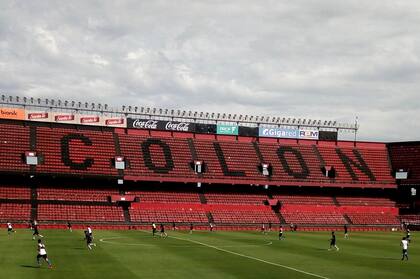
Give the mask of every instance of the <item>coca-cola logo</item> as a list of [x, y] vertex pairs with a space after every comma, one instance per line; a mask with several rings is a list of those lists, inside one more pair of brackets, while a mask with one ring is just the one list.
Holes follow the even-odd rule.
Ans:
[[44, 112], [46, 113], [29, 113], [28, 115], [28, 119], [32, 120], [33, 119], [44, 119], [48, 118], [48, 113]]
[[133, 121], [132, 126], [133, 128], [146, 129], [157, 129], [157, 127], [158, 121], [154, 120], [145, 120], [137, 119]]
[[178, 131], [182, 131], [187, 132], [189, 131], [189, 127], [190, 123], [181, 122], [177, 123], [167, 122], [165, 126], [166, 131], [167, 130]]
[[122, 119], [106, 119], [105, 121], [105, 125], [120, 125], [124, 124], [124, 119], [120, 118]]
[[55, 117], [55, 121], [73, 121], [75, 117], [73, 116], [75, 115], [56, 115]]
[[80, 123], [84, 124], [89, 123], [98, 123], [100, 119], [98, 119], [100, 118], [95, 116], [93, 117], [84, 117], [80, 118]]

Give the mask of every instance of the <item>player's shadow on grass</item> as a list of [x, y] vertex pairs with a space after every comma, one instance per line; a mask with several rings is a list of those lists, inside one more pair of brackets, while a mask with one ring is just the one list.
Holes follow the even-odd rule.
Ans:
[[72, 248], [75, 250], [86, 250], [86, 248], [76, 247], [77, 248]]
[[321, 251], [328, 251], [328, 248], [314, 248], [314, 250]]
[[21, 267], [28, 268], [35, 268], [39, 269], [39, 266], [33, 265], [20, 265]]
[[401, 259], [402, 258], [388, 257], [378, 257], [378, 259], [385, 260], [389, 260], [400, 261]]

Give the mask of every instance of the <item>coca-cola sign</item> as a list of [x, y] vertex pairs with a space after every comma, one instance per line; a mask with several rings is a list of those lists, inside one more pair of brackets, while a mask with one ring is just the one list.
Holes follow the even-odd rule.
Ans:
[[129, 128], [144, 129], [158, 129], [158, 122], [160, 121], [148, 119], [134, 119], [128, 118], [127, 120], [127, 124]]
[[128, 118], [127, 121], [127, 128], [145, 129], [160, 130], [173, 131], [190, 132], [194, 132], [195, 130], [195, 124], [193, 123], [185, 122], [171, 121], [167, 121], [148, 119], [138, 119]]
[[100, 120], [99, 116], [90, 116], [88, 117], [82, 117], [80, 118], [80, 122], [81, 124], [98, 123], [100, 122]]
[[75, 117], [74, 115], [55, 115], [54, 119], [56, 119], [54, 120], [58, 122], [63, 121], [72, 121], [76, 118]]
[[47, 112], [41, 112], [37, 113], [28, 113], [28, 117], [26, 117], [30, 120], [39, 119], [48, 119], [48, 117], [49, 117]]
[[123, 118], [116, 118], [114, 119], [107, 119], [105, 120], [105, 124], [106, 126], [117, 125], [123, 125], [125, 121]]
[[[192, 132], [194, 123], [184, 122], [161, 121], [162, 123], [159, 128], [162, 128], [162, 130], [177, 131], [188, 132]], [[163, 125], [164, 123], [164, 127], [162, 127]]]

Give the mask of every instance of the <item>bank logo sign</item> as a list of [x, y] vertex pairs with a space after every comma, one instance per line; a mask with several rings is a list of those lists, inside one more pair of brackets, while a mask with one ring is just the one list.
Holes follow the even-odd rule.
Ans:
[[284, 138], [297, 139], [313, 139], [317, 140], [319, 137], [319, 131], [314, 129], [306, 130], [299, 129], [277, 128], [270, 128], [260, 127], [259, 130], [259, 136], [262, 137]]
[[234, 125], [217, 125], [217, 134], [226, 135], [238, 135], [238, 126]]

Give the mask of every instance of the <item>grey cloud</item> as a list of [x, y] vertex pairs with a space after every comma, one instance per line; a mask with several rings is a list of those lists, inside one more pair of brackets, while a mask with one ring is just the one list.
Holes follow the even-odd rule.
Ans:
[[420, 60], [420, 3], [414, 0], [399, 2], [389, 0], [365, 1], [302, 0], [296, 1], [162, 1], [72, 1], [68, 2], [44, 1], [1, 1], [0, 9], [0, 90], [5, 93], [38, 97], [51, 97], [112, 104], [116, 106], [132, 104], [193, 110], [334, 119], [351, 123], [358, 114], [361, 125], [358, 139], [380, 141], [419, 140], [420, 123], [415, 120], [419, 116]]

